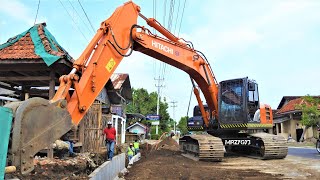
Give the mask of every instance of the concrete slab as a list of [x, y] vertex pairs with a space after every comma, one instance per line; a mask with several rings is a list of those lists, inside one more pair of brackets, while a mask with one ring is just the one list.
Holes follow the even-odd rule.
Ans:
[[113, 157], [112, 161], [108, 161], [104, 163], [100, 166], [93, 172], [89, 175], [90, 180], [112, 180], [116, 178], [120, 172], [122, 172], [125, 168], [125, 153], [123, 153]]

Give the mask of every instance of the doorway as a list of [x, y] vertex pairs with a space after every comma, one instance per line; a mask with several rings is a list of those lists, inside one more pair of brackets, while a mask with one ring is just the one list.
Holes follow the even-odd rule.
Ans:
[[303, 129], [296, 129], [296, 133], [297, 139], [296, 138], [297, 142], [300, 140], [300, 139], [302, 135], [303, 131]]

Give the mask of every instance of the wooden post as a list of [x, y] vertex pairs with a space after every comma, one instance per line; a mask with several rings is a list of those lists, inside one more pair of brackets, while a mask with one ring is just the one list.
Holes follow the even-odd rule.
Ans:
[[[52, 69], [51, 68], [50, 74], [49, 89], [49, 100], [53, 98], [55, 94], [55, 71]], [[51, 145], [49, 148], [48, 146], [47, 157], [49, 158], [53, 158], [53, 149]]]
[[20, 100], [23, 101], [25, 100], [25, 86], [23, 85], [22, 84], [21, 89]]
[[50, 71], [50, 75], [49, 90], [49, 100], [53, 98], [55, 94], [55, 71], [53, 70]]
[[81, 121], [79, 125], [79, 142], [81, 142], [82, 146], [80, 150], [80, 152], [84, 152], [83, 143], [84, 145], [84, 129], [85, 131], [84, 125], [84, 121]]

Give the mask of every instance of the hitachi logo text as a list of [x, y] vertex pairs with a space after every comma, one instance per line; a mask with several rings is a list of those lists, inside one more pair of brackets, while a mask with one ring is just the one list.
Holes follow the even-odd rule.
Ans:
[[152, 46], [168, 53], [173, 54], [173, 49], [158, 42], [152, 40]]

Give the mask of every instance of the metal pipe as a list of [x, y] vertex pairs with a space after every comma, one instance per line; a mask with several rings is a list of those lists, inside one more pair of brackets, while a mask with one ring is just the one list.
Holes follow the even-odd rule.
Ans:
[[77, 70], [76, 68], [73, 68], [69, 74], [75, 74]]
[[0, 96], [1, 101], [2, 100], [13, 101], [13, 102], [20, 101], [20, 100], [13, 98], [2, 96]]

